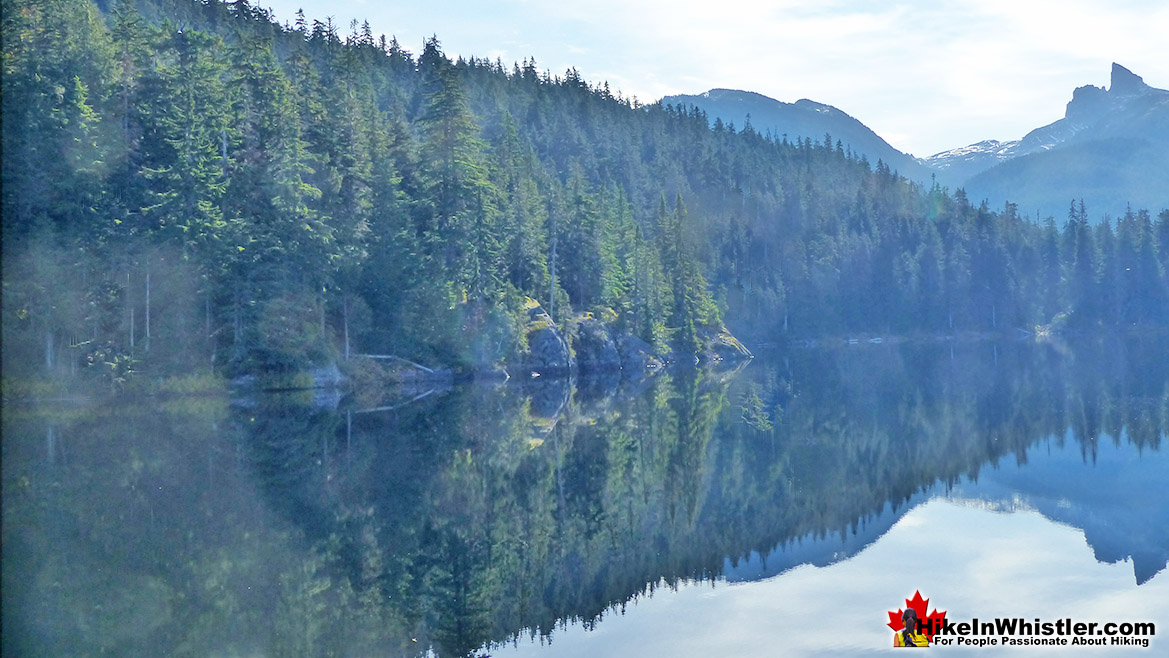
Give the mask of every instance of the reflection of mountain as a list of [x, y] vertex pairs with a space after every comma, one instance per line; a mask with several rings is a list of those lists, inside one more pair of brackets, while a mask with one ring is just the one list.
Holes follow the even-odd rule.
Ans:
[[1131, 558], [1137, 583], [1145, 583], [1169, 563], [1169, 453], [1158, 450], [1141, 450], [1127, 442], [1114, 442], [1110, 437], [1101, 437], [1095, 454], [1083, 454], [1080, 445], [1069, 442], [1062, 446], [1038, 444], [1029, 451], [1026, 465], [1009, 464], [982, 474], [977, 483], [964, 483], [954, 488], [951, 496], [991, 502], [1001, 509], [1011, 509], [1018, 506], [1034, 509], [1052, 520], [1082, 529], [1098, 561], [1113, 563]]
[[765, 554], [753, 551], [746, 559], [735, 561], [728, 558], [724, 564], [722, 577], [729, 582], [753, 581], [772, 577], [804, 564], [822, 567], [851, 558], [882, 537], [912, 508], [928, 499], [934, 492], [914, 494], [908, 502], [895, 508], [889, 504], [877, 514], [858, 521], [854, 528], [825, 535], [812, 533], [784, 543]]
[[1035, 510], [1051, 520], [1080, 529], [1098, 561], [1112, 563], [1131, 559], [1137, 584], [1145, 583], [1169, 564], [1169, 487], [1165, 487], [1169, 469], [1169, 453], [1158, 450], [1141, 450], [1127, 442], [1116, 442], [1105, 436], [1098, 444], [1095, 454], [1086, 453], [1080, 444], [1070, 441], [1060, 445], [1049, 442], [1034, 444], [1028, 451], [1025, 463], [1011, 463], [982, 471], [976, 482], [966, 479], [949, 487], [937, 485], [916, 494], [896, 509], [888, 506], [878, 514], [858, 522], [855, 529], [821, 536], [810, 535], [784, 543], [765, 554], [754, 552], [743, 561], [726, 560], [722, 574], [727, 581], [749, 581], [772, 577], [801, 565], [826, 566], [854, 556], [879, 539], [910, 510], [933, 497], [942, 497], [1004, 512]]

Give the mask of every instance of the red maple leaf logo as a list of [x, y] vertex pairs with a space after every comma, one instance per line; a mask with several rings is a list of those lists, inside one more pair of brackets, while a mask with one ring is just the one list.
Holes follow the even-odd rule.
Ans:
[[[915, 591], [914, 599], [905, 599], [906, 606], [913, 609], [916, 613], [918, 619], [921, 623], [921, 632], [932, 642], [936, 632], [940, 630], [946, 615], [946, 611], [939, 611], [935, 608], [931, 614], [926, 614], [929, 599], [923, 599], [919, 591]], [[895, 631], [900, 631], [905, 627], [901, 617], [905, 608], [899, 608], [896, 612], [888, 611], [889, 621], [888, 626]]]

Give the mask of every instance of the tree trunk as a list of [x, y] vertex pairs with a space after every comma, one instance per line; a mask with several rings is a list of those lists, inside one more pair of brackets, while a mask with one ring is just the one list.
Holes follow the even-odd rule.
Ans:
[[242, 324], [240, 308], [240, 301], [238, 291], [234, 297], [233, 312], [233, 350], [236, 358], [242, 357]]
[[145, 278], [145, 333], [146, 343], [145, 348], [147, 352], [150, 348], [151, 328], [150, 319], [151, 287], [150, 270], [147, 268]]
[[[135, 309], [133, 305], [129, 303], [129, 345], [131, 350], [133, 350], [135, 343]], [[131, 274], [128, 267], [126, 274], [127, 283], [126, 286], [126, 295], [128, 304], [131, 293]]]
[[[549, 316], [554, 324], [555, 322], [555, 298], [556, 276], [557, 237], [555, 225], [553, 221], [552, 228], [551, 265], [549, 303]], [[554, 214], [549, 213], [551, 217], [554, 218]]]
[[47, 371], [51, 374], [55, 364], [54, 345], [54, 339], [53, 332], [50, 328], [46, 333], [45, 348], [45, 363]]
[[227, 139], [226, 130], [224, 127], [221, 131], [220, 140], [222, 171], [223, 177], [227, 179], [228, 173], [228, 166]]
[[210, 363], [214, 365], [215, 359], [215, 345], [211, 331], [211, 305], [210, 294], [209, 292], [205, 298], [205, 340], [209, 343], [210, 359]]

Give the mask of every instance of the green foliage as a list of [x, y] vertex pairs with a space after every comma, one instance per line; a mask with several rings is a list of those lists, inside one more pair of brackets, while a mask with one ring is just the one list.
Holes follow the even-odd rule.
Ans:
[[700, 336], [727, 323], [747, 339], [854, 333], [998, 332], [1039, 325], [1067, 312], [1069, 331], [1169, 323], [1169, 220], [1138, 209], [1100, 232], [1090, 227], [1086, 208], [1076, 205], [1064, 229], [1031, 223], [1010, 203], [1001, 212], [972, 204], [963, 190], [925, 190], [825, 139], [789, 141], [721, 125], [694, 108], [639, 104], [568, 71], [562, 77], [540, 72], [531, 60], [512, 68], [477, 58], [450, 60], [433, 37], [416, 57], [354, 23], [346, 36], [329, 19], [282, 27], [251, 4], [119, 0], [106, 17], [85, 0], [4, 3], [3, 173], [5, 365], [22, 375], [75, 376], [97, 344], [130, 360], [109, 360], [115, 383], [139, 368], [161, 376], [196, 368], [289, 371], [323, 363], [349, 344], [351, 351], [401, 354], [461, 366], [493, 364], [523, 350], [519, 299], [537, 298], [558, 323], [584, 312], [613, 309], [615, 326], [660, 347], [690, 354], [701, 349]]
[[175, 395], [201, 395], [222, 393], [227, 390], [227, 382], [220, 376], [213, 372], [205, 371], [181, 375], [171, 376], [160, 381], [157, 387], [160, 393]]
[[742, 422], [760, 432], [766, 432], [773, 429], [769, 411], [765, 410], [764, 405], [756, 389], [749, 389], [743, 393], [740, 405], [742, 412], [741, 418]]
[[255, 367], [262, 372], [291, 372], [322, 361], [329, 355], [323, 348], [325, 344], [321, 319], [323, 314], [319, 301], [310, 296], [290, 293], [266, 302], [258, 314], [259, 319], [254, 330], [251, 355], [256, 362]]
[[19, 378], [6, 375], [0, 382], [0, 394], [5, 402], [12, 400], [43, 399], [56, 397], [67, 392], [61, 381], [41, 378]]
[[314, 388], [314, 377], [308, 372], [283, 372], [267, 372], [257, 380], [257, 387], [262, 390], [269, 391], [303, 391]]

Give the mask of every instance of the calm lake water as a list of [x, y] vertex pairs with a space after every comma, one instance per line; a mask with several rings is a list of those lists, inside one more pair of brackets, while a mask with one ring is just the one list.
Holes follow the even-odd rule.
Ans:
[[[669, 373], [636, 383], [607, 380], [521, 382], [340, 400], [308, 394], [154, 400], [108, 406], [7, 407], [3, 414], [3, 647], [5, 655], [344, 656], [717, 656], [846, 655], [884, 652], [893, 643], [888, 617], [918, 591], [953, 621], [1010, 617], [1158, 624], [1149, 647], [1015, 648], [1018, 654], [1169, 655], [1169, 631], [1169, 343], [1148, 339], [1074, 345], [1026, 342], [832, 346], [765, 354], [738, 371]], [[965, 653], [1003, 655], [999, 647]]]

